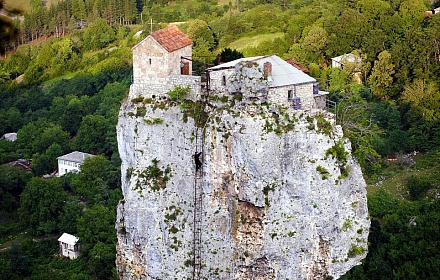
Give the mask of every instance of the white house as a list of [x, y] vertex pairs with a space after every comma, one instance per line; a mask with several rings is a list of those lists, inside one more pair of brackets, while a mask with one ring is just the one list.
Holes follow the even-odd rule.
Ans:
[[80, 254], [79, 250], [81, 249], [79, 243], [78, 244], [79, 238], [77, 237], [67, 233], [63, 233], [59, 239], [58, 239], [60, 251], [60, 254], [71, 259], [76, 259]]
[[58, 176], [61, 176], [69, 172], [76, 172], [76, 173], [80, 171], [80, 167], [84, 162], [85, 159], [89, 157], [93, 157], [93, 155], [86, 153], [75, 151], [74, 152], [58, 157]]
[[332, 64], [332, 68], [343, 68], [345, 64], [350, 63], [354, 63], [358, 69], [359, 68], [360, 68], [362, 62], [362, 58], [359, 56], [355, 54], [351, 53], [347, 53], [333, 58], [331, 58]]
[[[242, 67], [255, 67], [260, 70], [260, 75], [255, 71], [246, 73], [252, 81], [259, 79], [262, 84], [266, 84], [266, 89], [262, 86], [258, 89], [252, 91], [268, 91], [264, 93], [267, 102], [287, 106], [292, 106], [296, 109], [304, 109], [321, 108], [321, 102], [314, 101], [318, 97], [322, 98], [326, 96], [327, 92], [319, 91], [318, 81], [295, 67], [288, 62], [275, 55], [269, 56], [263, 56], [244, 58], [239, 59], [209, 68], [210, 89], [214, 91], [226, 94], [233, 94], [236, 89], [234, 85], [238, 77], [243, 76], [242, 73], [238, 73]], [[243, 81], [242, 84], [249, 84], [249, 81]]]

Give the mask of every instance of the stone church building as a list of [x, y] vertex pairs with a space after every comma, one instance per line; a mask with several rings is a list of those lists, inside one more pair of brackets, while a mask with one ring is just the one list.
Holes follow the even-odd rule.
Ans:
[[[324, 109], [328, 92], [320, 91], [316, 80], [286, 61], [275, 55], [243, 58], [215, 66], [207, 69], [208, 90], [218, 95], [234, 94], [241, 91], [251, 99], [253, 94], [261, 102], [266, 101], [270, 103], [286, 106], [291, 106], [296, 109]], [[177, 85], [185, 87], [190, 86], [191, 90], [190, 94], [192, 98], [198, 98], [201, 93], [201, 76], [192, 76], [192, 41], [176, 26], [172, 25], [152, 33], [133, 47], [133, 77], [132, 90], [142, 96], [148, 95], [149, 98], [158, 98], [163, 97]]]

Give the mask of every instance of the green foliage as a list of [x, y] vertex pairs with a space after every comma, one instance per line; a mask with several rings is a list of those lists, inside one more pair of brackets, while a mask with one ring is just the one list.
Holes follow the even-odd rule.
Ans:
[[[220, 62], [226, 63], [227, 62], [235, 60], [241, 58], [243, 58], [243, 53], [240, 52], [235, 49], [227, 48], [225, 48], [220, 52], [219, 57]], [[215, 59], [213, 62], [214, 66], [218, 64], [218, 59]]]
[[97, 156], [86, 158], [84, 162], [81, 166], [81, 170], [79, 174], [72, 179], [72, 189], [78, 194], [87, 200], [90, 205], [101, 204], [105, 203], [110, 197], [110, 191], [120, 186], [120, 166], [116, 165], [116, 166], [102, 155], [97, 155]]
[[159, 124], [163, 123], [163, 119], [159, 118], [155, 118], [151, 119], [144, 119], [144, 122], [148, 124]]
[[116, 218], [115, 211], [106, 207], [102, 205], [95, 205], [89, 209], [84, 213], [82, 217], [78, 218], [77, 223], [77, 228], [78, 230], [77, 235], [85, 246], [82, 252], [87, 256], [93, 257], [90, 253], [96, 244], [100, 242], [106, 244], [115, 246], [114, 245], [116, 242], [116, 238], [114, 226], [114, 222]]
[[12, 212], [18, 208], [18, 204], [15, 197], [21, 194], [25, 186], [31, 177], [30, 173], [25, 171], [19, 167], [17, 167], [6, 165], [0, 165], [0, 174], [3, 174], [0, 177], [0, 211]]
[[392, 213], [397, 205], [397, 200], [388, 192], [384, 189], [380, 188], [378, 191], [373, 194], [369, 194], [368, 197], [368, 206], [369, 212], [372, 216], [377, 217], [382, 217], [388, 214]]
[[359, 246], [352, 244], [350, 248], [348, 253], [348, 257], [351, 258], [362, 254], [367, 250], [364, 247], [360, 246]]
[[321, 175], [322, 180], [324, 180], [328, 179], [331, 175], [326, 168], [320, 165], [319, 164], [316, 169]]
[[105, 143], [108, 136], [108, 130], [110, 130], [110, 125], [107, 119], [103, 116], [86, 115], [82, 119], [82, 121], [78, 130], [77, 136], [71, 145], [73, 149], [89, 153], [95, 152], [100, 153], [104, 153], [108, 152], [107, 147], [102, 143]]
[[110, 43], [115, 40], [116, 36], [114, 31], [112, 27], [108, 25], [106, 20], [102, 19], [98, 19], [92, 23], [86, 30], [83, 37], [84, 41], [84, 47], [88, 50], [94, 50], [101, 49], [106, 46]]
[[171, 89], [168, 93], [172, 101], [180, 101], [184, 99], [185, 95], [189, 93], [190, 91], [190, 87], [189, 85], [185, 87], [184, 87], [180, 85], [176, 85], [172, 91]]
[[135, 116], [138, 117], [144, 117], [146, 115], [146, 111], [147, 111], [146, 107], [138, 107], [136, 108], [136, 112]]
[[378, 59], [374, 64], [371, 74], [369, 78], [369, 84], [372, 90], [374, 97], [379, 98], [387, 99], [391, 97], [390, 93], [386, 90], [391, 85], [393, 80], [392, 76], [395, 72], [394, 68], [394, 64], [392, 64], [391, 55], [388, 51], [385, 50], [379, 54]]
[[429, 180], [425, 178], [415, 177], [417, 176], [412, 175], [407, 178], [407, 185], [409, 192], [409, 194], [412, 200], [418, 200], [424, 196], [427, 191], [433, 187]]
[[59, 214], [63, 208], [64, 202], [68, 195], [63, 189], [59, 178], [45, 179], [34, 177], [27, 184], [20, 197], [21, 204], [19, 210], [20, 220], [23, 225], [35, 234], [43, 234], [55, 232], [59, 229], [58, 223], [59, 219]]
[[112, 279], [116, 278], [114, 267], [115, 257], [116, 253], [115, 246], [111, 244], [108, 244], [98, 241], [93, 247], [90, 251], [89, 255], [88, 264], [88, 268], [91, 274], [97, 279]]
[[[158, 166], [159, 160], [153, 158], [152, 165], [148, 166], [144, 171], [139, 173], [138, 176], [140, 178], [145, 179], [145, 183], [149, 185], [149, 186], [153, 191], [157, 191], [166, 187], [166, 184], [172, 175], [171, 174], [171, 169], [169, 165], [163, 170]], [[142, 185], [139, 181], [134, 189], [140, 191], [143, 189]]]
[[339, 140], [339, 141], [335, 143], [335, 145], [330, 148], [326, 150], [326, 158], [330, 155], [337, 160], [338, 165], [341, 173], [340, 178], [344, 178], [348, 177], [350, 171], [350, 167], [346, 165], [348, 158], [348, 153], [345, 149], [343, 140]]

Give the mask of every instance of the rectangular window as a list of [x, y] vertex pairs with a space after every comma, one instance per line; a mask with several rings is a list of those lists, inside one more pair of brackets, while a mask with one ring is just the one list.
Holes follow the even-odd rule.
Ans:
[[293, 90], [288, 90], [288, 101], [291, 101], [293, 98]]
[[226, 86], [226, 77], [224, 74], [222, 77], [222, 86]]

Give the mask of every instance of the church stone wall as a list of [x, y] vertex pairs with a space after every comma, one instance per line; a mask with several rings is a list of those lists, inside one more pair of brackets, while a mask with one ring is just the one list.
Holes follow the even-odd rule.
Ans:
[[[138, 84], [163, 84], [167, 83], [168, 76], [173, 75], [180, 75], [181, 71], [180, 64], [182, 56], [191, 59], [192, 47], [188, 46], [169, 53], [152, 38], [148, 36], [145, 40], [140, 42], [137, 46], [133, 48], [133, 83]], [[190, 63], [190, 73], [192, 68], [192, 63], [188, 60], [184, 60]]]

